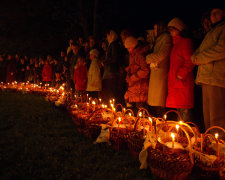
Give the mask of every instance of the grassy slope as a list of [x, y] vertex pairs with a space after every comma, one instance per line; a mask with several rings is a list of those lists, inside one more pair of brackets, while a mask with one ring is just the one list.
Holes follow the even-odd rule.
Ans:
[[35, 95], [5, 92], [0, 92], [0, 179], [74, 179], [149, 179], [150, 175], [149, 171], [143, 171], [139, 170], [139, 162], [135, 160], [129, 155], [128, 151], [115, 151], [103, 143], [95, 145], [76, 130], [76, 128], [68, 114], [52, 107], [49, 103], [45, 102], [43, 97]]

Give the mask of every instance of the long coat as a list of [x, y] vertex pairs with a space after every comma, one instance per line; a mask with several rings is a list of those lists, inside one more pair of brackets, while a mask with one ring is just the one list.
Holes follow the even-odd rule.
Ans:
[[48, 82], [48, 81], [52, 81], [53, 80], [52, 75], [52, 66], [50, 64], [46, 64], [43, 66], [42, 75], [43, 81]]
[[170, 53], [172, 46], [172, 40], [171, 36], [167, 33], [161, 33], [156, 40], [153, 51], [154, 52], [146, 56], [146, 60], [147, 64], [156, 63], [159, 65], [155, 68], [151, 68], [149, 84], [148, 95], [148, 104], [152, 106], [158, 106], [165, 107], [166, 103], [167, 91], [168, 81], [169, 61]]
[[[170, 60], [170, 67], [168, 77], [168, 94], [166, 104], [167, 107], [178, 108], [184, 108], [186, 109], [193, 108], [194, 104], [194, 79], [192, 69], [193, 71], [194, 65], [191, 61], [191, 56], [193, 53], [194, 48], [193, 47], [193, 43], [191, 39], [189, 38], [183, 38], [180, 36], [175, 36], [177, 37], [173, 37], [173, 43], [174, 45], [171, 51]], [[183, 79], [178, 79], [177, 76], [179, 76]]]
[[85, 91], [87, 86], [87, 77], [88, 71], [86, 63], [82, 63], [84, 62], [80, 63], [79, 60], [75, 66], [74, 71], [74, 76], [73, 81], [74, 79], [75, 89], [78, 91]]
[[128, 84], [128, 88], [124, 96], [125, 100], [129, 102], [145, 102], [147, 101], [148, 89], [148, 84], [149, 68], [145, 60], [145, 58], [143, 54], [144, 52], [144, 50], [139, 47], [137, 47], [130, 53], [129, 58], [129, 66], [126, 68], [127, 74], [126, 80]]
[[101, 76], [100, 65], [98, 59], [94, 59], [90, 61], [92, 62], [91, 63], [88, 71], [88, 76], [87, 91], [101, 91], [102, 89], [102, 81]]
[[221, 87], [225, 88], [225, 20], [223, 20], [223, 21], [214, 26], [211, 30], [207, 33], [198, 49], [195, 52], [192, 57], [192, 61], [194, 61], [194, 58], [197, 57], [198, 69], [196, 80], [197, 85], [198, 84], [206, 84], [208, 85]]

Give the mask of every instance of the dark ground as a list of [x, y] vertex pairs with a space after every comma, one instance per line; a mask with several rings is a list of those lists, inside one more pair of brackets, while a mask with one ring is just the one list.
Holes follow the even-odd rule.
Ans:
[[100, 144], [94, 145], [92, 141], [86, 138], [78, 132], [71, 118], [67, 113], [53, 107], [41, 97], [37, 95], [33, 95], [7, 92], [0, 92], [0, 167], [0, 179], [87, 179], [149, 179], [150, 175], [150, 170], [143, 171], [139, 170], [139, 162], [131, 157], [127, 151], [116, 151], [104, 144]]

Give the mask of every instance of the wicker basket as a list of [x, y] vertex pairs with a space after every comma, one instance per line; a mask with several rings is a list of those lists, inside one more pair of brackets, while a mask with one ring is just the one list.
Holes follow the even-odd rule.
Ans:
[[86, 122], [85, 120], [85, 125], [84, 132], [85, 136], [94, 140], [95, 139], [98, 137], [101, 131], [101, 124], [105, 124], [113, 120], [109, 118], [105, 119], [102, 117], [102, 113], [106, 111], [110, 111], [113, 112], [109, 109], [104, 108], [100, 108], [96, 110], [90, 117]]
[[124, 117], [116, 117], [112, 124], [111, 128], [110, 129], [110, 141], [114, 149], [127, 149], [127, 141], [130, 134], [133, 130], [134, 127], [133, 126], [130, 120]]
[[[148, 118], [150, 117], [149, 113], [146, 109], [142, 108], [141, 107], [137, 113], [137, 119], [135, 123], [134, 129], [135, 130], [131, 132], [128, 138], [128, 148], [130, 153], [133, 157], [137, 159], [139, 158], [139, 154], [142, 149], [145, 139], [147, 132], [151, 130], [152, 124], [152, 123]], [[141, 113], [142, 113], [140, 117], [139, 114]]]
[[[211, 134], [207, 133], [211, 130], [219, 129], [225, 132], [225, 131], [223, 128], [216, 126], [212, 126], [214, 127], [209, 128], [205, 133], [201, 135], [201, 143], [200, 148], [196, 147], [195, 148], [195, 149], [200, 151], [201, 152], [196, 151], [195, 160], [194, 172], [198, 173], [198, 175], [202, 178], [212, 179], [219, 178], [219, 176], [224, 177], [223, 168], [224, 170], [225, 164], [224, 157], [220, 155], [219, 145], [220, 143], [225, 144], [224, 141], [220, 140], [216, 138]], [[214, 155], [215, 158], [216, 156], [216, 160], [212, 163], [213, 162], [208, 162], [206, 158], [203, 163], [203, 157], [209, 155]], [[214, 142], [216, 142], [217, 148], [217, 150], [216, 151], [211, 148], [209, 148], [209, 145], [213, 139]]]
[[[186, 146], [190, 145], [189, 146], [189, 151], [183, 149], [179, 149], [168, 147], [163, 143], [169, 142], [173, 141], [169, 137], [170, 130], [169, 132], [168, 130], [168, 137], [163, 139], [159, 139], [161, 140], [157, 142], [157, 144], [155, 148], [149, 147], [148, 150], [148, 161], [152, 174], [160, 178], [169, 179], [178, 179], [182, 180], [187, 178], [187, 176], [191, 173], [193, 166], [194, 163], [192, 153], [192, 147], [190, 138], [188, 134], [184, 128], [183, 129], [184, 126], [191, 128], [190, 126], [184, 123], [183, 122], [181, 127], [180, 125], [180, 130], [184, 131], [185, 135], [185, 137], [179, 137], [180, 141], [181, 142], [185, 144], [185, 140], [186, 142]], [[165, 123], [157, 130], [157, 134], [165, 126], [169, 126], [176, 127], [174, 126], [179, 123], [171, 121], [170, 121]], [[158, 136], [157, 135], [157, 140], [159, 140]], [[171, 130], [173, 129], [168, 128]]]

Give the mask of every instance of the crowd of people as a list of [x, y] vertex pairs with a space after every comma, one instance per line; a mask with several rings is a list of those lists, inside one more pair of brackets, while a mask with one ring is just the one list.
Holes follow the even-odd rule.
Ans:
[[128, 107], [144, 107], [148, 106], [160, 116], [165, 108], [175, 108], [181, 114], [183, 121], [191, 121], [191, 111], [194, 107], [195, 88], [195, 77], [196, 79], [196, 84], [202, 86], [202, 92], [204, 123], [206, 129], [212, 126], [220, 126], [225, 128], [225, 10], [220, 7], [212, 8], [209, 13], [202, 16], [202, 30], [190, 33], [186, 24], [179, 18], [174, 18], [168, 22], [160, 21], [155, 22], [153, 29], [147, 30], [147, 37], [135, 37], [131, 30], [125, 29], [120, 32], [120, 36], [113, 30], [109, 30], [106, 34], [106, 39], [99, 42], [91, 35], [86, 43], [82, 37], [69, 40], [69, 46], [66, 50], [61, 52], [60, 57], [54, 58], [49, 54], [45, 60], [41, 57], [37, 58], [20, 57], [17, 55], [14, 57], [9, 54], [0, 56], [0, 82], [10, 82], [14, 81], [23, 82], [27, 81], [37, 83], [41, 82], [47, 83], [56, 88], [65, 83], [67, 89], [71, 89], [79, 95], [83, 95], [87, 93], [91, 96], [95, 98], [101, 97], [104, 102], [108, 102], [112, 98]]

